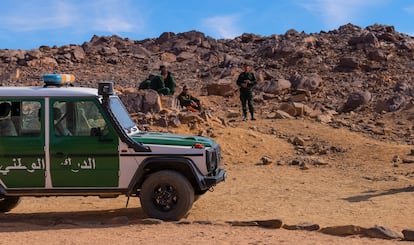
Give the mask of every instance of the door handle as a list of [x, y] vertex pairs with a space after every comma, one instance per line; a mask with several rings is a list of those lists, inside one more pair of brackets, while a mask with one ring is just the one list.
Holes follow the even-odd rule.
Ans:
[[98, 140], [101, 142], [113, 142], [113, 139], [111, 138], [102, 138], [102, 137]]

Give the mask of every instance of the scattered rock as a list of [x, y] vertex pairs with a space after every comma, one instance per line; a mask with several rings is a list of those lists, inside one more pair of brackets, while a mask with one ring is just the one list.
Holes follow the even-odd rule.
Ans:
[[279, 106], [279, 110], [283, 111], [290, 115], [292, 117], [296, 116], [297, 114], [297, 112], [295, 106], [289, 103], [281, 103]]
[[192, 224], [192, 222], [187, 220], [182, 220], [175, 222], [176, 224], [181, 225], [187, 225]]
[[262, 164], [264, 165], [268, 165], [272, 163], [273, 161], [271, 157], [266, 155], [262, 157], [261, 160]]
[[212, 225], [215, 223], [211, 221], [193, 221], [194, 224], [211, 225]]
[[316, 231], [320, 229], [320, 226], [318, 224], [310, 223], [302, 223], [295, 225], [291, 225], [283, 224], [283, 226], [282, 228], [289, 230], [303, 230], [312, 231]]
[[258, 223], [255, 221], [227, 221], [226, 223], [230, 224], [232, 226], [258, 226]]
[[367, 104], [371, 99], [371, 93], [367, 91], [361, 91], [357, 92], [354, 92], [350, 94], [346, 102], [342, 107], [340, 110], [340, 112], [349, 112], [354, 110], [363, 105]]
[[291, 82], [285, 79], [277, 79], [279, 80], [264, 81], [263, 83], [259, 83], [256, 87], [255, 89], [262, 92], [269, 94], [277, 95], [286, 93], [291, 87]]
[[309, 168], [306, 163], [307, 162], [303, 162], [299, 163], [299, 169], [304, 170], [308, 170]]
[[321, 228], [319, 231], [322, 233], [331, 235], [340, 236], [360, 235], [363, 234], [364, 230], [366, 230], [366, 229], [359, 226], [351, 225], [346, 225], [342, 226], [333, 226]]
[[364, 229], [362, 232], [362, 234], [366, 236], [371, 238], [390, 239], [401, 239], [402, 237], [401, 235], [395, 232], [388, 228], [381, 226], [375, 226], [373, 227], [368, 229]]
[[293, 145], [304, 146], [305, 144], [305, 140], [302, 138], [298, 136], [295, 136], [291, 141]]
[[414, 159], [409, 159], [403, 158], [402, 161], [402, 163], [406, 164], [410, 164], [414, 163]]
[[401, 158], [397, 155], [395, 155], [392, 160], [393, 163], [395, 164], [399, 164], [401, 162]]
[[266, 228], [277, 229], [281, 228], [282, 226], [282, 221], [278, 219], [271, 219], [269, 220], [259, 220], [255, 221], [258, 225], [258, 226]]
[[409, 241], [414, 241], [414, 230], [412, 230], [406, 229], [402, 231], [402, 233], [404, 236], [404, 240]]

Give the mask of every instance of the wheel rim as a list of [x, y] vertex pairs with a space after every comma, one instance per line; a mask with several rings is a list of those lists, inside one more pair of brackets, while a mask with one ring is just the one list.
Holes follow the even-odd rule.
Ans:
[[177, 205], [178, 199], [178, 195], [174, 187], [170, 185], [166, 184], [162, 184], [153, 189], [152, 199], [153, 203], [157, 208], [158, 209], [162, 211], [169, 211], [173, 209]]

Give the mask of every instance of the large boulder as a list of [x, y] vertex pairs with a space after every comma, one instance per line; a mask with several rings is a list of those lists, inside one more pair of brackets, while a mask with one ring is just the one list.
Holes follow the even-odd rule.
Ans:
[[356, 47], [357, 49], [361, 49], [371, 47], [379, 47], [379, 43], [378, 39], [374, 33], [366, 31], [361, 34], [361, 35], [353, 37], [348, 41], [349, 44]]
[[151, 89], [146, 89], [148, 90], [141, 90], [136, 93], [131, 93], [123, 94], [119, 96], [124, 105], [126, 106], [129, 113], [134, 113], [141, 112], [145, 113], [149, 112], [153, 112], [157, 113], [161, 111], [162, 107], [160, 98], [157, 92]]
[[272, 94], [282, 94], [288, 91], [291, 87], [291, 82], [285, 79], [279, 79], [277, 80], [265, 81], [265, 82], [257, 84], [255, 88], [257, 90], [265, 93]]
[[340, 58], [339, 62], [336, 68], [336, 70], [341, 71], [352, 71], [359, 68], [360, 67], [359, 60], [357, 57], [350, 56], [348, 57], [344, 57]]
[[349, 112], [354, 110], [363, 105], [367, 104], [371, 99], [371, 93], [368, 91], [357, 91], [359, 92], [354, 92], [349, 95], [347, 100], [343, 106], [339, 109], [339, 112]]
[[215, 82], [207, 84], [206, 87], [208, 95], [212, 95], [225, 96], [225, 97], [234, 95], [238, 88], [236, 84], [231, 82], [218, 81], [220, 82]]
[[292, 84], [292, 87], [299, 90], [303, 90], [314, 91], [318, 89], [322, 84], [323, 83], [323, 79], [317, 74], [311, 74], [307, 75], [299, 75], [293, 76], [290, 80]]

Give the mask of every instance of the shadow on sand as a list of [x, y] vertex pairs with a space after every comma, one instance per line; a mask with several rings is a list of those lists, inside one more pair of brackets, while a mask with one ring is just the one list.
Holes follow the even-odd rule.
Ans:
[[123, 208], [121, 209], [116, 209], [93, 211], [54, 212], [34, 213], [25, 213], [21, 214], [17, 213], [12, 213], [0, 214], [0, 232], [17, 232], [39, 230], [69, 229], [92, 228], [122, 226], [141, 223], [142, 223], [142, 219], [148, 218], [141, 208]]
[[394, 189], [390, 189], [386, 191], [379, 193], [372, 194], [368, 194], [353, 196], [346, 198], [342, 199], [350, 202], [358, 202], [367, 201], [372, 198], [381, 196], [390, 195], [396, 194], [404, 192], [414, 192], [414, 186], [409, 186], [411, 187], [398, 188]]

